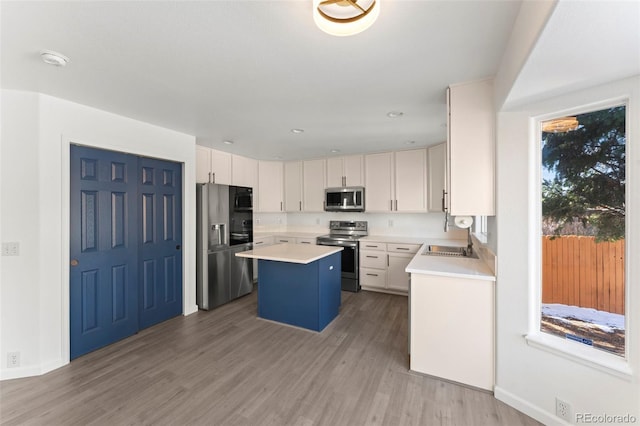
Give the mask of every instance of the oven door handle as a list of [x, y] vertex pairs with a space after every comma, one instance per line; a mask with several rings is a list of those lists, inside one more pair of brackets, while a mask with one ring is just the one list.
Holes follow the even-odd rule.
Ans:
[[332, 246], [337, 246], [344, 247], [353, 248], [357, 247], [357, 242], [318, 242], [317, 245]]

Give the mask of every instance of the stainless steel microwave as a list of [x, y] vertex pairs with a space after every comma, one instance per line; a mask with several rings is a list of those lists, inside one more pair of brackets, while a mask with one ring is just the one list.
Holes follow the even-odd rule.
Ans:
[[365, 192], [364, 187], [338, 187], [336, 188], [326, 188], [325, 191], [325, 204], [324, 202], [325, 211], [338, 211], [363, 212], [365, 208]]

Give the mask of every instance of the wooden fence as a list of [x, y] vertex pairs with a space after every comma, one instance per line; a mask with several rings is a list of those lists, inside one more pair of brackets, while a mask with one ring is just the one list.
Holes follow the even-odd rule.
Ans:
[[624, 296], [625, 278], [624, 272], [625, 248], [624, 240], [596, 243], [595, 237], [575, 236], [563, 236], [553, 239], [549, 236], [542, 236], [542, 280], [543, 286], [542, 303], [557, 303], [595, 309], [613, 313], [624, 314], [625, 304]]

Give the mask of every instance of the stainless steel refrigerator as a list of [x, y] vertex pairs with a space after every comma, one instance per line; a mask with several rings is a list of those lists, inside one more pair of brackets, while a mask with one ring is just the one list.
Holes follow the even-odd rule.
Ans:
[[251, 259], [236, 257], [235, 253], [252, 249], [253, 238], [252, 215], [252, 188], [214, 184], [198, 184], [196, 189], [197, 215], [197, 256], [196, 260], [197, 274], [197, 303], [200, 309], [209, 310], [249, 293], [253, 290], [253, 264]]

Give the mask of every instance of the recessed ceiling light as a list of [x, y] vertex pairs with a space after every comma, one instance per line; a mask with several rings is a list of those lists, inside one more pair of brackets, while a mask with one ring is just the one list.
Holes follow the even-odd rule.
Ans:
[[329, 151], [332, 153], [337, 153], [341, 151], [338, 149], [333, 149]]
[[69, 62], [69, 58], [57, 52], [46, 50], [40, 52], [41, 59], [47, 64], [48, 64], [60, 67], [65, 66]]
[[297, 128], [293, 128], [292, 130], [291, 128], [291, 133], [298, 134], [300, 134], [304, 132], [304, 129]]
[[404, 114], [403, 112], [399, 111], [391, 111], [387, 113], [387, 117], [392, 118], [398, 118], [403, 116]]
[[407, 145], [411, 145], [417, 143], [414, 141], [406, 141], [405, 144]]
[[234, 141], [230, 140], [223, 140], [223, 143], [227, 145], [231, 145], [234, 144]]

